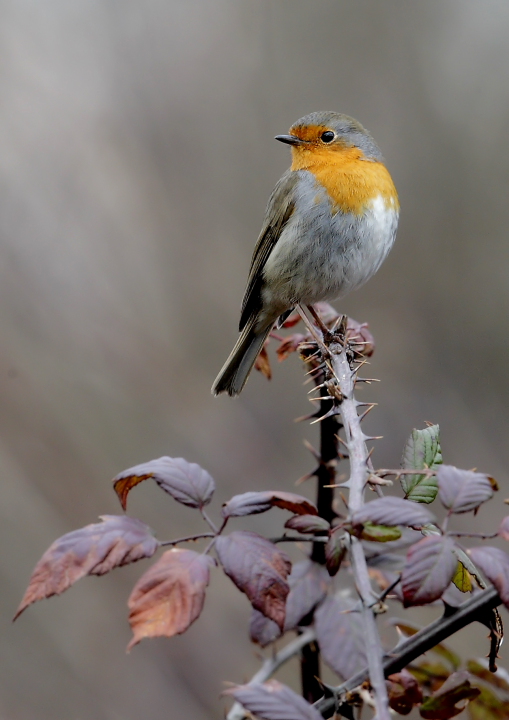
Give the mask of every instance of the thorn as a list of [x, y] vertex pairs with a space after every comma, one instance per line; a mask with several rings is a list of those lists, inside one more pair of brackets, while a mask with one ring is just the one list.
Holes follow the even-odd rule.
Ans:
[[[347, 511], [349, 510], [348, 505], [346, 498], [342, 492], [340, 492], [339, 495]], [[347, 481], [348, 484], [351, 481]]]
[[377, 406], [377, 403], [374, 403], [370, 405], [366, 411], [359, 416], [359, 422], [363, 422], [362, 421], [375, 406]]
[[379, 379], [371, 378], [356, 378], [355, 382], [362, 382], [370, 384], [371, 383], [376, 382], [380, 382], [380, 380]]
[[313, 477], [316, 477], [318, 472], [319, 468], [316, 468], [314, 471], [307, 474], [299, 478], [295, 483], [296, 486], [300, 485], [309, 480]]
[[320, 453], [316, 450], [310, 442], [305, 439], [304, 438], [303, 443], [306, 448], [315, 458], [319, 463], [321, 461], [321, 457]]
[[338, 413], [337, 409], [333, 406], [329, 411], [322, 416], [318, 417], [313, 421], [310, 424], [312, 425], [322, 421], [334, 415], [337, 415]]
[[[308, 363], [317, 358], [321, 355], [320, 350], [316, 350], [310, 355], [306, 355], [302, 358], [304, 363]], [[305, 346], [304, 348], [302, 344], [299, 346], [301, 350], [311, 349], [316, 346], [314, 346], [307, 348]]]
[[337, 434], [336, 437], [339, 442], [349, 451], [349, 447], [346, 441], [342, 438], [341, 438], [339, 434]]
[[315, 388], [314, 388], [307, 393], [309, 394], [315, 390], [319, 390], [325, 387], [325, 383], [321, 383], [320, 385], [315, 386]]
[[294, 422], [296, 423], [306, 421], [317, 417], [317, 413], [316, 412], [311, 414], [302, 416], [295, 419]]
[[374, 450], [374, 445], [369, 451], [367, 455], [366, 461], [369, 461]]
[[313, 368], [305, 373], [305, 375], [310, 375], [313, 373], [317, 373], [325, 368], [325, 363], [322, 363], [318, 366]]
[[383, 439], [384, 436], [370, 436], [364, 435], [364, 441], [370, 441], [379, 440]]
[[362, 360], [362, 361], [358, 363], [357, 367], [354, 369], [354, 373], [357, 373], [360, 369], [363, 366], [370, 363], [365, 359]]

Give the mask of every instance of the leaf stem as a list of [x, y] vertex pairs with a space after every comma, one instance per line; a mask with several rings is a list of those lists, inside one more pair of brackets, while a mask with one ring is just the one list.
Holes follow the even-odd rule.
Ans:
[[217, 535], [219, 531], [218, 530], [217, 526], [215, 524], [209, 517], [205, 511], [203, 507], [200, 507], [200, 512], [202, 516], [205, 521], [209, 526], [215, 535]]
[[324, 536], [292, 536], [285, 535], [275, 538], [270, 538], [270, 541], [275, 544], [283, 542], [304, 542], [321, 543], [325, 544], [328, 540], [328, 537]]
[[216, 534], [212, 532], [208, 532], [206, 533], [202, 533], [178, 538], [174, 540], [168, 541], [162, 541], [158, 544], [162, 547], [167, 546], [171, 546], [186, 542], [193, 541], [203, 538], [209, 538], [207, 537], [213, 538]]

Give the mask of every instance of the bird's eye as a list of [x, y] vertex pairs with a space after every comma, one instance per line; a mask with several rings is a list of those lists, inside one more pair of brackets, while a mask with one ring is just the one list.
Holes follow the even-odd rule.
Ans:
[[321, 136], [321, 140], [325, 143], [329, 143], [333, 141], [335, 137], [335, 133], [331, 131], [325, 131]]

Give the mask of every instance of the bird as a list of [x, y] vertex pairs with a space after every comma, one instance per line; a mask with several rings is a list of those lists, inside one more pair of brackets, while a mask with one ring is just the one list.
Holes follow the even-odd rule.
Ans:
[[240, 394], [274, 324], [281, 324], [295, 306], [310, 306], [317, 302], [335, 300], [360, 287], [376, 272], [392, 247], [396, 236], [400, 208], [397, 192], [378, 146], [368, 131], [352, 117], [332, 111], [319, 111], [304, 116], [291, 126], [288, 134], [278, 135], [274, 139], [291, 146], [292, 164], [276, 184], [268, 202], [261, 231], [253, 253], [247, 284], [241, 308], [239, 328], [240, 336], [212, 386], [212, 395], [227, 392], [231, 397]]

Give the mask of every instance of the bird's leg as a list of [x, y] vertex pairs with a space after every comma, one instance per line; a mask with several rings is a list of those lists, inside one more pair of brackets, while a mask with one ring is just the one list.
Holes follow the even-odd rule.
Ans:
[[313, 305], [307, 305], [306, 307], [312, 316], [316, 324], [322, 333], [323, 337], [325, 338], [330, 334], [330, 330], [324, 323], [322, 319], [315, 309]]
[[[329, 352], [324, 342], [324, 334], [330, 332], [319, 318], [320, 323], [319, 327], [313, 325], [307, 315], [302, 305], [296, 304], [295, 308], [299, 314], [309, 332], [316, 342], [325, 359], [329, 356]], [[318, 317], [313, 309], [314, 316]], [[307, 306], [310, 311], [312, 306]], [[323, 335], [322, 327], [325, 332]]]

